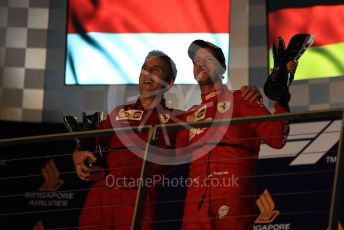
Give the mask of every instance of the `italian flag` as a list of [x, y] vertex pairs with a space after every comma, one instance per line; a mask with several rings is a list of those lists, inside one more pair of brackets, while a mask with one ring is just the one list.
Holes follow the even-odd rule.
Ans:
[[344, 0], [297, 0], [268, 0], [268, 23], [269, 45], [269, 67], [273, 68], [272, 47], [273, 42], [278, 46], [277, 38], [282, 36], [287, 46], [292, 36], [298, 33], [308, 33], [315, 35], [315, 40], [312, 46], [303, 54], [299, 60], [299, 65], [294, 78], [298, 80], [344, 76]]
[[137, 84], [141, 67], [148, 52], [152, 50], [161, 50], [171, 57], [176, 63], [178, 71], [176, 83], [196, 83], [193, 76], [192, 63], [187, 54], [187, 49], [191, 42], [197, 39], [203, 39], [214, 43], [222, 48], [228, 61], [229, 41], [229, 4], [230, 0], [69, 0], [67, 35], [66, 64], [66, 84]]

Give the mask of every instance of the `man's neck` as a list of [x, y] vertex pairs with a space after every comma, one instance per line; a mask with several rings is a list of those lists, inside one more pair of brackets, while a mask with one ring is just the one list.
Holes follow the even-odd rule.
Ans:
[[201, 94], [206, 94], [216, 90], [217, 92], [217, 90], [221, 90], [222, 88], [222, 81], [218, 81], [214, 82], [209, 83], [211, 84], [200, 85]]
[[143, 97], [145, 96], [140, 96], [140, 100], [142, 107], [143, 105], [144, 110], [154, 109], [155, 108], [159, 105], [162, 99], [162, 96], [160, 96], [154, 95], [156, 96]]

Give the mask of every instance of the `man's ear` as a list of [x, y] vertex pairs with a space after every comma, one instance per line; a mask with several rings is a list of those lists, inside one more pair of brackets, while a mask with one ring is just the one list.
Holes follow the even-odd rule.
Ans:
[[171, 80], [168, 85], [168, 87], [169, 89], [173, 87], [174, 81]]
[[226, 64], [222, 64], [220, 65], [219, 65], [218, 69], [218, 73], [219, 75], [223, 75], [225, 73], [226, 69]]
[[167, 91], [171, 88], [173, 87], [174, 81], [171, 80], [167, 83], [166, 90]]

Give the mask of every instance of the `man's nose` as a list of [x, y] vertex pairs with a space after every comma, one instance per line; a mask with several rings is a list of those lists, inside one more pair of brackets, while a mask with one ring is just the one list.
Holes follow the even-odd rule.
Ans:
[[201, 67], [205, 67], [207, 64], [207, 63], [205, 59], [201, 59], [199, 64]]
[[152, 76], [152, 70], [147, 68], [141, 71], [143, 74], [144, 75], [151, 78]]

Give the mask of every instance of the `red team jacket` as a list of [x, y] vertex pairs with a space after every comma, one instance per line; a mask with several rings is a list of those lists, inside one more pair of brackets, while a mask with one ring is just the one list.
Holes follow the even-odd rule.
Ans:
[[[141, 169], [143, 161], [143, 157], [147, 142], [148, 134], [148, 129], [136, 130], [133, 129], [128, 132], [119, 132], [107, 136], [99, 137], [97, 143], [104, 148], [108, 148], [105, 154], [108, 170], [108, 174], [106, 178], [92, 185], [89, 192], [80, 216], [79, 226], [88, 229], [130, 229], [135, 206], [137, 187], [138, 184], [133, 182], [140, 177]], [[120, 106], [114, 109], [107, 117], [104, 121], [99, 124], [99, 129], [124, 128], [135, 126], [166, 124], [175, 122], [174, 116], [178, 116], [180, 111], [167, 108], [163, 99], [161, 103], [157, 108], [150, 110], [144, 110], [139, 100], [136, 103]], [[150, 159], [154, 161], [158, 160], [161, 164], [165, 158], [159, 159], [160, 154], [171, 155], [175, 156], [175, 131], [159, 132], [159, 142], [150, 147], [151, 151]], [[156, 184], [152, 184], [148, 191], [145, 207], [143, 223], [142, 229], [151, 229], [154, 227], [155, 211], [155, 198]], [[154, 163], [152, 173], [153, 175], [165, 173], [168, 167]]]
[[[213, 125], [209, 128], [196, 128], [180, 131], [178, 135], [177, 146], [178, 154], [191, 154], [190, 159], [192, 159], [189, 171], [189, 178], [192, 183], [188, 188], [184, 212], [183, 229], [252, 229], [252, 217], [242, 217], [254, 214], [254, 199], [239, 199], [238, 196], [255, 195], [254, 182], [255, 168], [260, 146], [262, 141], [274, 148], [283, 148], [288, 130], [288, 122], [284, 121], [270, 122], [245, 124], [237, 125]], [[202, 103], [189, 109], [184, 116], [184, 121], [190, 123], [201, 121], [221, 120], [241, 117], [266, 115], [271, 114], [260, 101], [249, 102], [244, 100], [240, 91], [231, 92], [224, 85], [221, 90], [202, 95]], [[275, 106], [275, 113], [286, 113], [289, 109], [283, 107], [277, 102]]]

